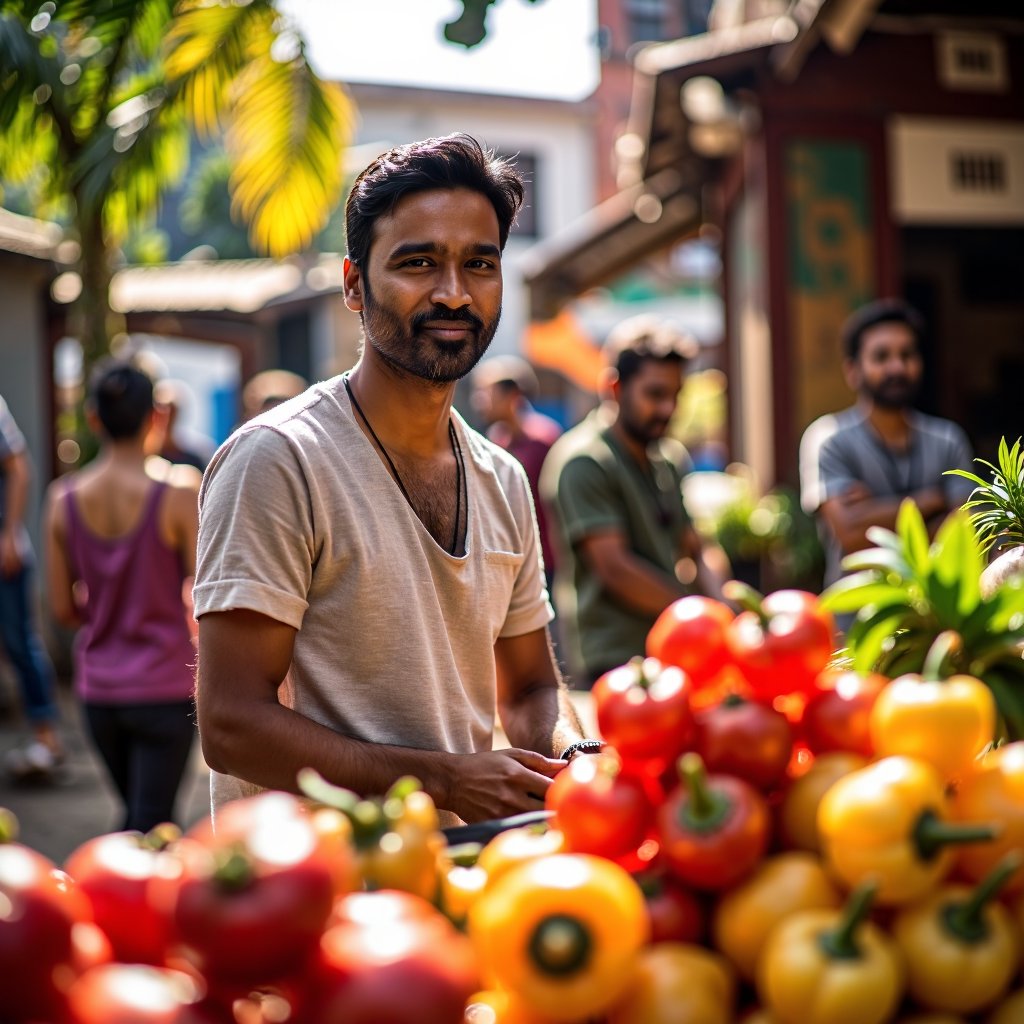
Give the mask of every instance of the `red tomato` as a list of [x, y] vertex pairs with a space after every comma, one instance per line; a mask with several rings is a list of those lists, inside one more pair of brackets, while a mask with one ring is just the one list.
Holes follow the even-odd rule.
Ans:
[[730, 887], [751, 872], [766, 851], [769, 837], [770, 819], [767, 805], [759, 793], [743, 780], [727, 775], [706, 776], [699, 755], [689, 753], [681, 759], [680, 765], [685, 781], [666, 800], [656, 815], [662, 856], [669, 872], [681, 883], [702, 890], [720, 890]]
[[701, 943], [706, 929], [706, 914], [702, 904], [696, 895], [663, 872], [650, 875], [642, 875], [637, 880], [644, 894], [650, 925], [650, 943], [665, 942]]
[[803, 722], [804, 737], [810, 749], [816, 754], [834, 751], [849, 751], [872, 759], [875, 753], [869, 730], [869, 722], [871, 710], [878, 695], [888, 682], [888, 678], [876, 673], [861, 674], [851, 671], [822, 673], [819, 679], [819, 691], [812, 696], [804, 711]]
[[186, 955], [205, 976], [218, 982], [245, 986], [269, 983], [304, 966], [315, 950], [333, 904], [333, 874], [312, 824], [300, 800], [285, 793], [272, 792], [228, 804], [218, 815], [216, 835], [212, 836], [204, 824], [197, 831], [206, 840], [202, 854], [190, 848], [174, 904], [173, 923]]
[[170, 921], [163, 909], [158, 909], [148, 900], [147, 889], [154, 876], [169, 877], [173, 854], [153, 847], [138, 832], [109, 833], [89, 840], [72, 852], [64, 866], [90, 901], [94, 919], [110, 940], [115, 959], [128, 963], [163, 965], [170, 934]]
[[69, 988], [68, 999], [70, 1024], [190, 1024], [199, 1019], [194, 1006], [201, 994], [193, 979], [182, 973], [148, 965], [113, 963], [92, 968], [80, 976]]
[[475, 953], [470, 940], [420, 897], [393, 889], [370, 893], [355, 893], [342, 897], [335, 906], [338, 922], [323, 934], [313, 988], [312, 1004], [309, 1019], [324, 1024], [444, 1024], [462, 1024], [464, 1004], [480, 985]]
[[555, 826], [564, 834], [568, 852], [595, 854], [613, 859], [634, 852], [646, 838], [653, 813], [644, 782], [622, 773], [620, 759], [613, 753], [605, 752], [600, 754], [576, 756], [556, 777], [546, 792], [545, 806], [555, 814]]
[[733, 695], [725, 698], [719, 705], [695, 712], [696, 732], [694, 748], [701, 756], [709, 772], [738, 776], [761, 790], [771, 789], [783, 780], [792, 754], [793, 732], [785, 716], [768, 706]]
[[599, 677], [592, 689], [594, 710], [599, 730], [606, 741], [613, 746], [627, 767], [633, 765], [664, 766], [675, 760], [688, 746], [694, 729], [690, 699], [691, 685], [686, 673], [673, 666], [664, 666], [654, 658], [636, 659]]
[[646, 653], [665, 664], [681, 668], [690, 678], [695, 689], [700, 689], [710, 682], [725, 666], [730, 658], [725, 638], [726, 628], [735, 616], [732, 609], [722, 602], [698, 595], [691, 595], [677, 600], [668, 606], [659, 616], [647, 636]]
[[815, 594], [795, 590], [782, 590], [772, 593], [758, 601], [756, 593], [744, 587], [744, 594], [755, 594], [755, 598], [745, 599], [742, 603], [753, 606], [738, 614], [726, 630], [727, 641], [735, 666], [749, 685], [755, 698], [766, 702], [790, 694], [810, 694], [815, 692], [817, 678], [833, 654], [835, 626], [831, 613], [821, 607]]
[[6, 1022], [62, 1020], [67, 988], [81, 968], [81, 952], [74, 939], [75, 926], [91, 921], [88, 901], [69, 876], [41, 854], [19, 843], [0, 842], [0, 1016]]

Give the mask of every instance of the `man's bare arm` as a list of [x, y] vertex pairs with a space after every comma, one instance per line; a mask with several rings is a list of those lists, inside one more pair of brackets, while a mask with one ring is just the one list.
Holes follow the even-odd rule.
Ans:
[[[860, 550], [870, 545], [865, 533], [872, 525], [893, 529], [904, 496], [876, 497], [864, 484], [855, 484], [838, 496], [825, 501], [820, 508], [821, 514], [835, 535], [844, 554]], [[942, 486], [935, 485], [915, 491], [909, 495], [916, 503], [926, 521], [935, 526], [950, 511]]]
[[543, 789], [548, 780], [548, 759], [526, 750], [462, 755], [365, 742], [345, 737], [280, 704], [277, 691], [291, 664], [296, 629], [248, 609], [204, 614], [199, 623], [199, 662], [196, 697], [203, 754], [211, 768], [267, 788], [296, 792], [298, 771], [310, 766], [330, 781], [364, 795], [383, 794], [399, 776], [412, 775], [419, 779], [438, 807], [452, 811], [467, 821], [510, 815], [539, 806], [531, 794]]
[[674, 600], [685, 595], [687, 591], [682, 582], [632, 553], [625, 532], [612, 528], [586, 535], [578, 544], [580, 555], [597, 575], [603, 587], [625, 606], [643, 614], [656, 615]]

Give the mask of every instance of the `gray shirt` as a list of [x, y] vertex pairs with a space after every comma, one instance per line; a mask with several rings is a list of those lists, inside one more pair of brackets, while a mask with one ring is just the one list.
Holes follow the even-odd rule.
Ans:
[[[824, 416], [811, 423], [802, 437], [800, 448], [801, 503], [805, 511], [814, 516], [826, 501], [840, 496], [856, 483], [864, 484], [876, 497], [902, 497], [924, 488], [937, 486], [944, 489], [948, 506], [955, 507], [965, 502], [974, 487], [970, 482], [960, 477], [943, 475], [946, 470], [957, 468], [970, 469], [973, 455], [970, 444], [963, 430], [953, 422], [914, 411], [909, 414], [911, 430], [909, 446], [905, 452], [896, 452], [886, 446], [860, 407], [854, 406], [838, 413]], [[841, 562], [842, 554], [838, 541], [819, 516], [819, 526], [826, 553], [825, 586], [842, 576]]]

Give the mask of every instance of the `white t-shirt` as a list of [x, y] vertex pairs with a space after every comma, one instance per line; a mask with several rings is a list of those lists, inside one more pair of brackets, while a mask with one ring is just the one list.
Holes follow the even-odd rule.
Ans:
[[[356, 420], [339, 376], [241, 426], [219, 449], [206, 472], [200, 495], [200, 527], [194, 597], [196, 615], [245, 607], [297, 628], [292, 665], [279, 693], [282, 704], [346, 736], [372, 742], [459, 753], [491, 750], [496, 707], [495, 640], [543, 628], [554, 616], [545, 587], [534, 509], [524, 470], [515, 459], [471, 429], [452, 411], [468, 477], [468, 530], [465, 556], [456, 558], [441, 548], [416, 516]], [[259, 790], [237, 778], [211, 773], [213, 807]]]

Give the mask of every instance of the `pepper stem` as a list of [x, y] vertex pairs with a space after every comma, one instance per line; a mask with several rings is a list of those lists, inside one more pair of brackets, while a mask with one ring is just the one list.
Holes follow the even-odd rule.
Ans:
[[912, 833], [912, 840], [921, 859], [925, 861], [932, 860], [946, 845], [990, 841], [995, 838], [999, 830], [996, 825], [959, 823], [949, 822], [940, 818], [934, 810], [926, 809], [919, 817]]
[[558, 978], [578, 973], [585, 967], [591, 958], [593, 941], [589, 930], [578, 918], [564, 914], [554, 914], [542, 919], [537, 925], [529, 941], [529, 952], [534, 964], [544, 973]]
[[962, 639], [957, 631], [947, 630], [942, 632], [935, 638], [926, 655], [921, 674], [922, 679], [930, 681], [939, 681], [947, 677], [943, 670], [945, 661], [962, 648]]
[[219, 886], [225, 890], [236, 891], [243, 889], [250, 883], [253, 877], [253, 869], [252, 862], [243, 844], [238, 843], [225, 850], [219, 851], [216, 857], [216, 867], [214, 873], [214, 878]]
[[342, 811], [349, 815], [359, 801], [358, 795], [350, 790], [335, 785], [329, 782], [313, 768], [306, 767], [300, 770], [297, 776], [298, 789], [308, 798], [322, 804]]
[[18, 820], [12, 811], [4, 807], [0, 807], [0, 844], [16, 842], [18, 836], [19, 828]]
[[471, 867], [475, 865], [483, 848], [483, 844], [476, 842], [468, 842], [447, 847], [446, 856], [454, 865], [465, 867]]
[[824, 931], [819, 936], [819, 945], [827, 956], [833, 959], [859, 959], [862, 953], [856, 942], [856, 932], [869, 913], [877, 891], [877, 884], [871, 880], [857, 887], [851, 894], [835, 927]]
[[691, 751], [681, 756], [678, 763], [678, 771], [687, 793], [688, 799], [681, 813], [681, 824], [689, 830], [699, 832], [710, 832], [718, 827], [731, 809], [732, 804], [728, 797], [712, 789], [708, 784], [706, 769], [703, 760], [699, 754]]
[[763, 610], [762, 604], [764, 597], [761, 593], [746, 583], [735, 579], [726, 581], [722, 586], [722, 595], [727, 601], [731, 601], [739, 606], [756, 614], [763, 624], [767, 624], [767, 617]]
[[946, 930], [962, 942], [969, 944], [981, 942], [987, 937], [989, 931], [983, 912], [988, 903], [997, 896], [1024, 861], [1020, 853], [1013, 851], [1001, 860], [974, 889], [965, 901], [951, 903], [942, 909], [942, 919]]

